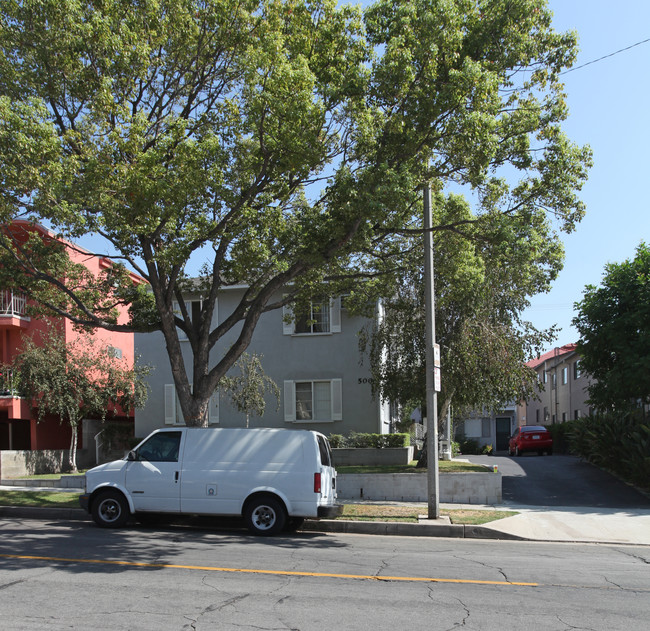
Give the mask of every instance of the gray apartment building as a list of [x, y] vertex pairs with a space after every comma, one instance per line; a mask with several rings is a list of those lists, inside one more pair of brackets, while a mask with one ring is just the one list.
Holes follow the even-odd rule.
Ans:
[[[339, 297], [312, 303], [311, 313], [288, 322], [282, 310], [270, 311], [261, 316], [247, 352], [261, 355], [264, 372], [280, 387], [281, 395], [279, 405], [273, 396], [269, 397], [263, 417], [251, 417], [249, 427], [279, 427], [317, 430], [327, 435], [354, 432], [388, 433], [390, 426], [390, 405], [372, 398], [370, 369], [367, 359], [362, 363], [358, 341], [358, 332], [372, 320], [348, 314], [343, 299]], [[135, 435], [141, 437], [160, 427], [183, 424], [162, 333], [136, 334], [135, 346], [142, 362], [155, 368], [148, 377], [151, 393], [145, 408], [135, 412]], [[233, 408], [226, 393], [217, 391], [212, 398], [209, 413], [209, 424], [222, 427], [245, 427], [245, 416]], [[217, 324], [220, 312], [228, 316], [241, 298], [246, 287], [230, 287], [220, 292], [213, 325]], [[234, 341], [235, 331], [220, 340], [212, 351], [214, 358], [220, 357]], [[191, 313], [192, 303], [200, 302], [200, 296], [187, 295], [186, 304]], [[187, 346], [186, 366], [191, 367], [189, 342]], [[377, 305], [375, 317], [381, 317], [381, 305]]]
[[538, 399], [531, 399], [521, 406], [520, 419], [522, 425], [550, 425], [589, 415], [591, 409], [587, 403], [588, 395], [587, 388], [591, 382], [589, 376], [581, 369], [580, 358], [576, 351], [576, 344], [570, 344], [554, 349], [527, 363], [538, 374]]

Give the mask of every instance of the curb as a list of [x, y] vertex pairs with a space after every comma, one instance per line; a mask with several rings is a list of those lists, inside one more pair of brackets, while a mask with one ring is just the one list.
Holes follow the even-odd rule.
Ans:
[[[453, 524], [427, 524], [392, 522], [376, 522], [333, 520], [307, 520], [300, 530], [304, 532], [314, 532], [394, 536], [406, 536], [511, 540], [527, 541], [529, 539], [508, 533], [504, 533], [481, 526]], [[0, 518], [14, 518], [75, 521], [91, 521], [90, 515], [80, 508], [67, 508], [0, 506]]]

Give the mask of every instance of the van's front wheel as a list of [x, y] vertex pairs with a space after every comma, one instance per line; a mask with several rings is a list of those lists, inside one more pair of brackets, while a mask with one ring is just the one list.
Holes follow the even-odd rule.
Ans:
[[280, 501], [270, 496], [261, 496], [249, 500], [244, 511], [244, 519], [248, 528], [253, 534], [267, 536], [274, 535], [283, 530], [287, 518], [284, 507]]
[[124, 526], [128, 520], [130, 515], [127, 501], [123, 494], [118, 491], [110, 490], [101, 492], [93, 501], [92, 506], [92, 515], [93, 519], [98, 526], [106, 528], [116, 528]]

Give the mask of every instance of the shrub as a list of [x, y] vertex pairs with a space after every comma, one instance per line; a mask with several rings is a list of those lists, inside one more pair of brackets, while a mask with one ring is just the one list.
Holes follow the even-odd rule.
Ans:
[[591, 416], [573, 421], [570, 434], [570, 447], [576, 454], [596, 465], [612, 471], [631, 482], [649, 489], [650, 471], [650, 423], [635, 413], [611, 414]]
[[340, 434], [330, 434], [329, 438], [329, 442], [332, 448], [340, 448], [345, 446], [345, 437]]
[[466, 455], [478, 455], [480, 452], [479, 445], [477, 441], [473, 439], [464, 438], [459, 442], [460, 453]]
[[351, 432], [348, 437], [338, 434], [330, 434], [329, 439], [330, 443], [333, 448], [339, 448], [343, 447], [354, 448], [393, 448], [409, 446], [410, 442], [410, 435], [407, 433], [383, 434], [367, 433], [359, 433]]
[[484, 446], [481, 452], [484, 455], [492, 455], [493, 453], [493, 448], [492, 444], [488, 444]]
[[567, 421], [565, 422], [546, 426], [553, 439], [553, 450], [555, 454], [560, 453], [565, 454], [572, 453], [571, 445], [572, 441], [571, 437], [573, 433], [576, 421]]

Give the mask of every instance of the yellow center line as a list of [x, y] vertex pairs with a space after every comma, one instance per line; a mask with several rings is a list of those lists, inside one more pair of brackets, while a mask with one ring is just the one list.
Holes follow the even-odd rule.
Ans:
[[217, 572], [257, 574], [327, 578], [353, 579], [383, 581], [422, 582], [469, 584], [507, 586], [518, 586], [537, 587], [539, 583], [523, 582], [499, 581], [422, 577], [408, 577], [364, 575], [333, 573], [323, 573], [277, 570], [248, 569], [240, 568], [228, 568], [208, 566], [186, 565], [110, 560], [21, 555], [0, 554], [0, 558], [63, 562], [87, 564], [98, 564], [150, 568], [195, 570]]

